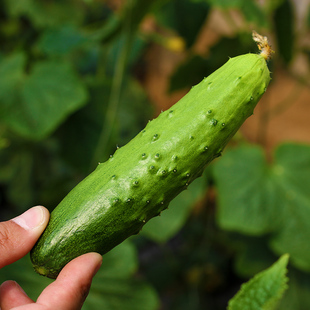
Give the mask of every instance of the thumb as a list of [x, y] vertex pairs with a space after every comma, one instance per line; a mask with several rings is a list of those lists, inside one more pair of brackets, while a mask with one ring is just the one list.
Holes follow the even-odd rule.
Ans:
[[14, 219], [0, 223], [0, 268], [12, 263], [26, 255], [32, 248], [47, 225], [49, 218], [49, 213], [47, 209], [41, 206], [37, 206], [28, 210]]

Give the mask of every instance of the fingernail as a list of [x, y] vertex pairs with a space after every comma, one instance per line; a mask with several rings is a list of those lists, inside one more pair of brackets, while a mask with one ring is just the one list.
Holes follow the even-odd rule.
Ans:
[[23, 228], [27, 230], [31, 230], [37, 227], [41, 226], [44, 220], [44, 214], [43, 207], [39, 206], [37, 206], [31, 208], [25, 212], [11, 220], [13, 221], [17, 224]]

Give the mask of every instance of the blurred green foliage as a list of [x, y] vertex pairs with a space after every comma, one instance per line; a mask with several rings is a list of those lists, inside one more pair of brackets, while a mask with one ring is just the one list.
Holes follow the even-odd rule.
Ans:
[[[104, 162], [117, 147], [123, 145], [136, 135], [154, 115], [154, 109], [142, 85], [145, 55], [156, 43], [165, 45], [164, 30], [148, 35], [140, 27], [141, 23], [152, 15], [159, 29], [163, 29], [183, 40], [184, 60], [170, 78], [170, 91], [191, 87], [226, 62], [229, 57], [258, 50], [251, 39], [251, 29], [272, 34], [276, 43], [276, 55], [269, 65], [273, 67], [280, 65], [287, 69], [294, 59], [296, 51], [296, 14], [292, 0], [266, 0], [264, 5], [254, 0], [127, 0], [119, 10], [113, 1], [77, 0], [1, 0], [0, 41], [0, 184], [1, 220], [7, 219], [24, 211], [33, 205], [42, 204], [52, 210], [62, 198], [100, 162]], [[305, 145], [285, 144], [277, 147], [272, 164], [266, 160], [263, 147], [249, 144], [242, 138], [236, 138], [233, 147], [207, 169], [206, 173], [171, 203], [169, 210], [147, 224], [140, 235], [131, 238], [106, 255], [101, 269], [95, 279], [84, 309], [160, 309], [179, 310], [224, 309], [243, 281], [271, 265], [281, 254], [290, 253], [289, 277], [291, 282], [278, 309], [310, 309], [310, 251], [307, 239], [310, 232], [308, 205], [309, 206], [310, 147]], [[195, 53], [193, 47], [205, 23], [214, 10], [219, 10], [234, 30], [234, 35], [220, 38], [205, 55]], [[16, 279], [34, 299], [50, 281], [34, 274], [28, 257], [0, 271], [0, 280]], [[244, 22], [240, 30], [231, 18], [230, 11], [237, 11]], [[304, 22], [310, 27], [310, 6]], [[310, 56], [310, 48], [303, 47], [303, 54]]]

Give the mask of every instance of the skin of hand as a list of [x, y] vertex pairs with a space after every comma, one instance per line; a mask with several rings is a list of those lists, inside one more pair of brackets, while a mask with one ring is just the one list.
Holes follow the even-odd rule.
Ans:
[[[54, 309], [63, 310], [76, 310], [81, 308], [88, 294], [91, 284], [92, 279], [101, 266], [102, 256], [97, 253], [88, 253], [74, 259], [65, 266], [55, 281], [45, 288], [38, 298], [36, 302], [29, 298], [20, 286], [14, 281], [6, 281], [0, 287], [0, 310], [50, 310]], [[47, 209], [41, 206], [37, 206], [28, 210], [21, 215], [11, 220], [0, 223], [0, 268], [13, 263], [27, 254], [34, 245], [45, 228], [49, 220], [49, 213]]]

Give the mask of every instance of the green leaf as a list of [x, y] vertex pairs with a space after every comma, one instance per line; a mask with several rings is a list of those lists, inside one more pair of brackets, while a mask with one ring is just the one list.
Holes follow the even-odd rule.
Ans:
[[[241, 233], [252, 235], [261, 235], [275, 230], [281, 217], [278, 212], [277, 206], [281, 203], [281, 199], [276, 197], [277, 191], [274, 183], [269, 176], [270, 172], [267, 165], [263, 150], [257, 146], [243, 146], [226, 152], [221, 159], [216, 162], [213, 169], [218, 192], [218, 200], [217, 219], [219, 224], [223, 229], [237, 231]], [[280, 199], [279, 203], [276, 199]]]
[[181, 36], [185, 39], [188, 47], [192, 46], [202, 26], [208, 15], [210, 7], [206, 2], [196, 2], [196, 3], [191, 0], [180, 0], [176, 1], [169, 1], [159, 10], [155, 12], [155, 16], [159, 23], [174, 30]]
[[131, 276], [137, 271], [138, 267], [138, 259], [135, 247], [134, 247], [130, 241], [126, 240], [121, 245], [117, 246], [112, 250], [103, 256], [103, 259], [101, 268], [100, 273], [96, 281], [100, 279], [115, 278], [123, 278]]
[[20, 90], [20, 84], [23, 80], [24, 71], [24, 67], [26, 59], [25, 55], [21, 53], [17, 53], [5, 58], [0, 59], [0, 115], [3, 115], [13, 102], [17, 100], [18, 96], [17, 94]]
[[251, 277], [265, 269], [273, 263], [276, 257], [271, 251], [268, 246], [267, 242], [266, 237], [251, 237], [234, 233], [233, 233], [229, 240], [236, 252], [234, 262], [234, 269], [237, 274], [242, 277], [246, 278]]
[[310, 147], [306, 145], [292, 144], [284, 144], [279, 146], [274, 155], [274, 160], [272, 164], [267, 163], [262, 148], [255, 146], [244, 146], [228, 151], [224, 155], [214, 166], [214, 175], [218, 191], [218, 204], [217, 217], [218, 223], [223, 229], [237, 231], [249, 235], [261, 235], [272, 233], [269, 238], [269, 244], [272, 250], [278, 254], [289, 253], [293, 264], [299, 268], [310, 271], [310, 251], [308, 247], [308, 237], [310, 233], [310, 224], [308, 220], [310, 213], [309, 209], [310, 201]]
[[54, 26], [60, 23], [75, 23], [82, 20], [83, 14], [83, 10], [80, 9], [81, 1], [72, 0], [62, 1], [50, 1], [28, 0], [14, 0], [16, 1], [5, 0], [5, 5], [10, 15], [15, 17], [24, 16], [28, 17], [31, 21], [36, 27], [40, 27]]
[[248, 282], [242, 285], [240, 291], [229, 301], [228, 310], [271, 310], [276, 309], [277, 304], [287, 288], [287, 284], [288, 278], [286, 277], [287, 269], [286, 267], [288, 263], [289, 256], [285, 254], [275, 263], [268, 269], [263, 271], [258, 274]]
[[80, 31], [76, 28], [71, 25], [66, 25], [49, 29], [46, 30], [41, 37], [38, 43], [37, 48], [44, 53], [51, 56], [55, 55], [60, 56], [68, 54], [77, 48], [81, 46], [90, 40]]
[[157, 295], [152, 287], [146, 283], [138, 279], [128, 279], [118, 278], [107, 279], [99, 276], [94, 278], [91, 290], [85, 303], [82, 309], [85, 310], [114, 310], [118, 309], [127, 310], [154, 310], [158, 309], [159, 303]]
[[207, 76], [223, 65], [229, 58], [252, 51], [256, 52], [257, 48], [248, 33], [239, 33], [237, 37], [229, 38], [224, 37], [215, 45], [210, 49], [208, 57], [206, 58], [196, 55], [189, 56], [184, 63], [181, 64], [174, 73], [170, 81], [170, 91], [184, 88], [188, 88], [200, 82], [203, 78]]
[[277, 309], [282, 310], [290, 310], [295, 309], [302, 310], [306, 310], [310, 309], [310, 293], [309, 295], [310, 287], [310, 275], [299, 271], [291, 267], [288, 274], [289, 280], [289, 287], [282, 300], [281, 300]]
[[[35, 64], [29, 76], [24, 76], [23, 80], [10, 78], [15, 74], [10, 73], [6, 70], [7, 65], [5, 59], [0, 65], [0, 71], [3, 70], [7, 73], [8, 78], [12, 80], [7, 89], [7, 94], [4, 89], [2, 93], [3, 100], [0, 104], [6, 108], [0, 117], [4, 123], [14, 131], [22, 136], [36, 140], [45, 138], [56, 129], [59, 124], [70, 114], [86, 103], [87, 95], [85, 88], [73, 71], [66, 63], [43, 62]], [[18, 72], [14, 75], [19, 77]], [[20, 59], [18, 63], [23, 63]]]
[[169, 204], [169, 208], [163, 212], [162, 212], [160, 217], [156, 217], [151, 220], [146, 224], [141, 232], [141, 234], [159, 243], [163, 243], [167, 241], [177, 233], [182, 227], [185, 223], [188, 217], [190, 211], [194, 203], [202, 197], [206, 190], [206, 182], [204, 178], [199, 178], [192, 183], [188, 188], [188, 190], [184, 191], [180, 194]]

